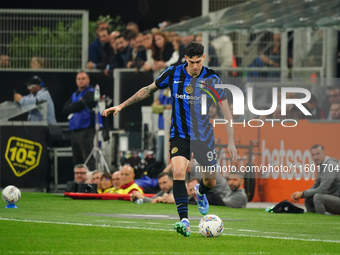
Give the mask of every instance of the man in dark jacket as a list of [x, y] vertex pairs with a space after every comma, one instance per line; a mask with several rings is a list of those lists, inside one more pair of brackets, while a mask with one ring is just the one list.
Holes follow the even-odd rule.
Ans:
[[[69, 124], [69, 128], [72, 133], [71, 143], [73, 155], [73, 161], [74, 165], [81, 164], [85, 163], [86, 159], [90, 154], [93, 148], [94, 143], [95, 129], [95, 121], [93, 109], [96, 105], [97, 101], [94, 101], [94, 89], [90, 85], [90, 78], [86, 72], [81, 71], [77, 74], [76, 78], [76, 82], [78, 90], [72, 94], [71, 98], [67, 101], [63, 109], [64, 113], [68, 115]], [[88, 168], [92, 171], [95, 170], [95, 160], [93, 156], [89, 160], [87, 164]]]

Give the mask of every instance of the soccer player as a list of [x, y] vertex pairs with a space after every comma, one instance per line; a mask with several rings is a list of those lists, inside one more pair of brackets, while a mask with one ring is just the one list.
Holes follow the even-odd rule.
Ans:
[[[144, 99], [150, 96], [159, 89], [163, 89], [169, 86], [171, 90], [172, 98], [172, 113], [170, 133], [170, 153], [171, 163], [173, 167], [173, 191], [178, 213], [180, 218], [180, 222], [175, 223], [174, 230], [184, 236], [190, 236], [190, 224], [188, 218], [188, 197], [185, 182], [185, 178], [186, 170], [190, 162], [190, 156], [193, 152], [195, 158], [202, 167], [211, 167], [216, 165], [216, 154], [213, 130], [207, 113], [209, 108], [209, 104], [200, 102], [207, 102], [206, 92], [210, 95], [217, 94], [222, 104], [221, 108], [225, 119], [231, 124], [232, 116], [228, 104], [226, 93], [223, 89], [213, 89], [214, 85], [220, 83], [219, 76], [212, 70], [202, 65], [205, 58], [203, 45], [196, 42], [192, 42], [187, 45], [185, 55], [186, 63], [178, 66], [172, 66], [164, 71], [152, 84], [142, 88], [136, 93], [128, 99], [119, 105], [104, 110], [103, 116], [107, 116], [112, 113], [114, 116], [123, 109], [128, 106]], [[216, 182], [215, 176], [206, 174], [200, 183], [196, 185], [195, 189], [198, 200], [197, 205], [200, 212], [204, 215], [208, 213], [209, 207], [205, 194], [215, 186]], [[226, 127], [228, 138], [228, 150], [233, 161], [237, 160], [237, 153], [234, 141], [234, 133], [233, 128], [229, 123]]]

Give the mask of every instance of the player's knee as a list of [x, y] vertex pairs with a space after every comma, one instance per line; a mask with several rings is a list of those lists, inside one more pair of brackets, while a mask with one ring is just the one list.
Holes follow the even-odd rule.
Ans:
[[173, 168], [173, 174], [174, 180], [185, 180], [185, 169], [179, 168]]

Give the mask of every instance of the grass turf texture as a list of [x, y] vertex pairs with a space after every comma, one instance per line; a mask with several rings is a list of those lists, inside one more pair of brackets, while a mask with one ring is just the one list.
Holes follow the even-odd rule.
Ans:
[[[23, 193], [18, 205], [19, 209], [5, 209], [5, 202], [0, 202], [0, 254], [340, 254], [340, 217], [336, 216], [309, 214], [277, 214], [267, 213], [262, 209], [235, 209], [211, 206], [209, 213], [217, 215], [223, 219], [232, 219], [241, 221], [224, 221], [224, 231], [221, 237], [215, 238], [203, 238], [198, 232], [198, 220], [191, 220], [192, 237], [184, 238], [173, 231], [173, 224], [178, 220], [150, 220], [110, 217], [90, 215], [95, 214], [107, 215], [112, 214], [154, 214], [176, 215], [175, 205], [161, 204], [135, 204], [127, 201], [107, 200], [74, 200], [56, 194], [36, 193]], [[189, 216], [200, 216], [196, 206], [189, 206]]]

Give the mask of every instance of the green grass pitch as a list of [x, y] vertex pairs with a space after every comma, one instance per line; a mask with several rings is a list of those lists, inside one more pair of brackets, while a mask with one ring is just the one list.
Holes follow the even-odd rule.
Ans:
[[[103, 254], [192, 254], [197, 255], [202, 254], [340, 254], [340, 216], [306, 214], [278, 214], [268, 213], [261, 209], [235, 209], [211, 206], [209, 214], [215, 214], [224, 219], [224, 232], [219, 238], [203, 238], [198, 232], [198, 220], [191, 220], [192, 235], [188, 238], [184, 238], [173, 231], [173, 225], [178, 219], [168, 219], [168, 215], [177, 216], [175, 205], [163, 204], [137, 204], [125, 201], [109, 200], [74, 200], [56, 194], [40, 193], [24, 193], [18, 204], [19, 209], [6, 209], [4, 202], [0, 201], [0, 254], [26, 254], [45, 255], [56, 254], [60, 255]], [[189, 206], [189, 217], [201, 217], [196, 206]], [[132, 214], [137, 214], [142, 218], [137, 218]]]

